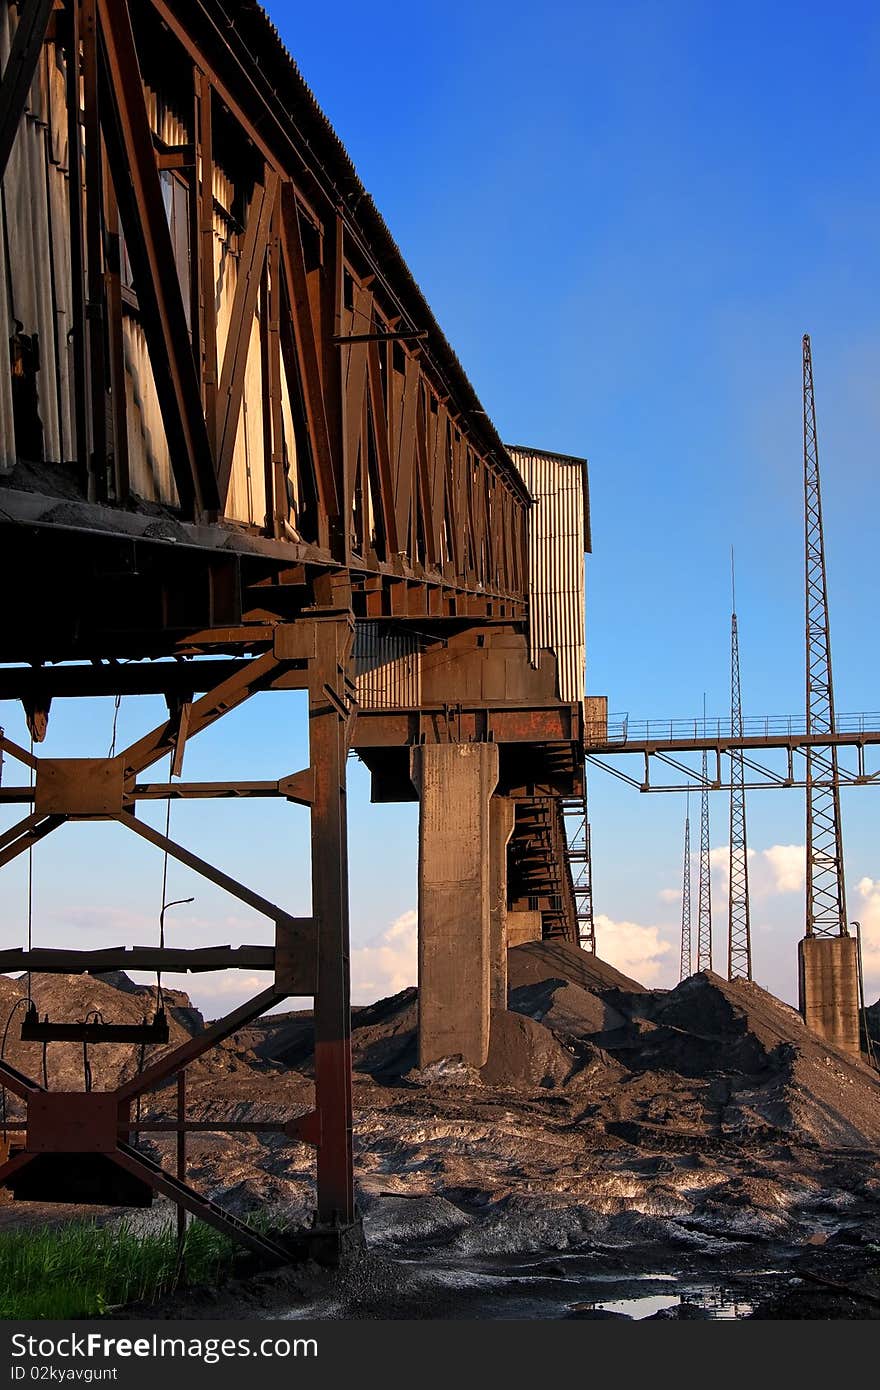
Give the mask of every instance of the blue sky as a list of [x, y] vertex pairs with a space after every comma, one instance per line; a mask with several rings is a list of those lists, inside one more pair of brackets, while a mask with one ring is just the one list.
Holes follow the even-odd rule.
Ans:
[[[838, 710], [880, 708], [876, 627], [880, 333], [878, 327], [880, 11], [875, 4], [551, 3], [387, 4], [371, 9], [342, 0], [330, 11], [271, 0], [271, 16], [350, 153], [503, 438], [590, 457], [594, 552], [588, 563], [588, 689], [634, 717], [695, 716], [706, 693], [710, 715], [728, 709], [729, 546], [735, 544], [745, 712], [757, 715], [803, 710], [803, 650], [800, 338], [813, 335]], [[595, 772], [591, 786], [596, 901], [607, 945], [660, 985], [674, 982], [683, 807], [680, 797], [643, 796]], [[35, 939], [50, 940], [123, 939], [136, 911], [137, 940], [154, 939], [160, 858], [118, 829], [63, 829], [38, 852]], [[414, 960], [415, 808], [370, 806], [364, 770], [351, 764], [352, 924], [361, 997], [400, 979]], [[305, 815], [284, 806], [175, 808], [175, 833], [296, 911], [309, 898]], [[804, 843], [802, 792], [761, 792], [749, 798], [749, 832], [755, 854], [755, 959], [758, 979], [791, 1000], [796, 987], [794, 944], [803, 926], [803, 900], [789, 856], [763, 852]], [[190, 746], [187, 775], [274, 775], [304, 765], [303, 722], [293, 697], [240, 712]], [[870, 976], [880, 992], [880, 792], [858, 788], [843, 795], [850, 909], [877, 934]], [[182, 870], [172, 869], [171, 889], [198, 901], [177, 911], [181, 940], [258, 940], [261, 924]], [[106, 752], [112, 715], [106, 702], [54, 712], [47, 752]], [[23, 914], [22, 873], [3, 871], [0, 897], [12, 935]], [[132, 736], [162, 709], [155, 701], [126, 701], [122, 718]], [[713, 797], [713, 846], [726, 845], [726, 798]], [[21, 736], [21, 718], [13, 708], [0, 710], [11, 735]], [[194, 996], [215, 1012], [208, 984], [189, 981]], [[720, 926], [725, 908], [720, 874], [715, 910]]]

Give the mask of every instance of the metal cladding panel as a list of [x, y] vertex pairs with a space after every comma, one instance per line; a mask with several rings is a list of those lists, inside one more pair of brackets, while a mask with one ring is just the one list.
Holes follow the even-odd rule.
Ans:
[[[64, 53], [50, 42], [42, 51], [22, 124], [15, 138], [4, 183], [4, 216], [0, 221], [0, 474], [13, 470], [17, 457], [11, 378], [10, 341], [18, 330], [38, 343], [39, 364], [35, 378], [36, 404], [42, 443], [37, 461], [71, 465], [75, 457], [74, 397], [70, 249], [70, 197]], [[137, 313], [127, 307], [122, 322], [129, 476], [132, 493], [152, 503], [177, 505], [178, 497], [146, 338]], [[262, 528], [267, 512], [263, 458], [263, 387], [260, 356], [258, 309], [252, 322], [239, 424], [234, 448], [226, 516]], [[219, 166], [214, 167], [214, 252], [219, 356], [222, 361], [237, 279], [240, 235], [231, 213], [237, 190]], [[151, 126], [158, 138], [171, 147], [187, 144], [187, 126], [161, 93], [145, 89]], [[165, 170], [161, 175], [169, 222], [175, 235], [175, 219], [185, 218], [185, 185]], [[15, 23], [15, 10], [0, 3], [0, 71], [6, 65]], [[282, 367], [283, 410], [291, 460], [296, 459], [288, 384]], [[296, 503], [296, 484], [290, 477]]]
[[[70, 368], [67, 332], [70, 326], [69, 272], [66, 215], [66, 120], [61, 79], [61, 104], [58, 108], [59, 75], [44, 49], [30, 91], [28, 107], [14, 143], [4, 181], [4, 214], [0, 245], [5, 266], [0, 295], [0, 471], [9, 471], [15, 464], [16, 452], [11, 383], [10, 339], [18, 332], [36, 336], [39, 358], [36, 391], [44, 455], [54, 460], [71, 457], [70, 400], [63, 395]], [[0, 62], [5, 68], [13, 32], [13, 13], [6, 4], [0, 8]], [[51, 266], [62, 284], [56, 287], [46, 269]]]
[[559, 695], [563, 701], [581, 702], [585, 689], [585, 587], [584, 552], [590, 547], [587, 481], [587, 460], [509, 445], [508, 451], [535, 500], [528, 522], [530, 653], [533, 664], [537, 664], [540, 650], [550, 648], [557, 656]]
[[418, 708], [421, 702], [421, 679], [419, 638], [380, 622], [362, 621], [357, 623], [354, 648], [356, 695], [359, 705], [365, 709]]

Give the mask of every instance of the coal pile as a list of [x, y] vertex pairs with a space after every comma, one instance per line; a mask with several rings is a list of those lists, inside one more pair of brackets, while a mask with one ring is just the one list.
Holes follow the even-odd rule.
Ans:
[[[509, 1010], [494, 1013], [489, 1058], [479, 1071], [453, 1056], [420, 1071], [417, 1054], [418, 994], [413, 988], [352, 1012], [357, 1196], [374, 1250], [406, 1261], [407, 1280], [426, 1255], [443, 1265], [432, 1299], [478, 1270], [480, 1279], [513, 1276], [527, 1256], [547, 1270], [554, 1297], [569, 1297], [569, 1269], [641, 1278], [643, 1269], [766, 1271], [794, 1262], [805, 1245], [839, 1232], [880, 1232], [880, 1084], [874, 1069], [818, 1042], [795, 1012], [755, 985], [701, 972], [671, 990], [649, 990], [598, 960], [557, 942], [520, 946], [509, 952]], [[189, 1070], [188, 1115], [196, 1120], [285, 1118], [313, 1107], [313, 1017], [305, 1010], [257, 1019]], [[277, 1134], [203, 1134], [191, 1135], [188, 1177], [198, 1188], [241, 1214], [267, 1206], [304, 1220], [314, 1205], [314, 1150]], [[154, 1007], [154, 997], [125, 979], [79, 977], [33, 978], [40, 1013], [73, 1020], [97, 1006], [107, 1020], [137, 1022]], [[137, 1070], [137, 1049], [92, 1046], [95, 1086], [109, 1087]], [[49, 1045], [50, 1085], [82, 1088], [82, 1048]], [[20, 1069], [39, 1076], [40, 1046], [21, 1043], [13, 1020], [5, 1053]], [[179, 995], [170, 1014], [173, 1042], [202, 1026], [185, 995]], [[153, 1093], [145, 1102], [148, 1118], [174, 1113], [174, 1086]], [[173, 1162], [173, 1136], [144, 1135], [144, 1148], [167, 1165]], [[26, 982], [0, 978], [0, 1010], [24, 995]], [[21, 1204], [3, 1203], [0, 1223], [21, 1222]]]

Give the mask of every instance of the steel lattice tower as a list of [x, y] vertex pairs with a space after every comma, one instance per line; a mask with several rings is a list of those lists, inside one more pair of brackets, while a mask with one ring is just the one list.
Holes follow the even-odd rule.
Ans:
[[680, 982], [691, 975], [692, 956], [691, 923], [691, 871], [689, 803], [686, 815], [684, 835], [683, 876], [682, 899], [681, 934]]
[[[739, 748], [730, 753], [731, 771], [729, 845], [728, 946], [728, 979], [752, 978], [747, 837], [744, 779], [744, 754]], [[733, 557], [731, 557], [732, 570], [731, 659], [731, 734], [734, 738], [743, 736], [738, 628], [733, 575]]]
[[709, 807], [708, 754], [704, 749], [702, 756], [701, 816], [698, 909], [697, 971], [712, 969], [712, 934]]
[[[804, 334], [803, 345], [806, 650], [806, 733], [812, 735], [834, 732], [835, 722], [829, 622], [816, 419], [810, 337]], [[840, 812], [837, 751], [835, 744], [806, 746], [806, 837], [807, 869], [806, 894], [806, 936], [848, 935]]]

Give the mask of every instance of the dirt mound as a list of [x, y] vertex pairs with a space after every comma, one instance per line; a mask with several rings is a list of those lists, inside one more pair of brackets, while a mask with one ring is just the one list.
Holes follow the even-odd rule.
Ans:
[[744, 980], [728, 981], [710, 970], [688, 977], [674, 989], [659, 997], [651, 1012], [653, 1020], [691, 1032], [734, 1039], [747, 1033], [757, 1039], [768, 1055], [782, 1044], [799, 1045], [810, 1038], [800, 1014], [753, 982]]
[[[758, 986], [744, 981], [728, 982], [711, 972], [702, 972], [688, 978], [671, 991], [636, 996], [640, 1017], [631, 1016], [628, 1025], [615, 1036], [602, 1040], [633, 1071], [671, 1070], [689, 1078], [714, 1074], [754, 1076], [779, 1069], [788, 1053], [811, 1038], [799, 1015]], [[613, 996], [622, 1008], [621, 996]]]
[[496, 1010], [492, 1012], [489, 1057], [480, 1072], [483, 1082], [491, 1086], [533, 1089], [537, 1088], [552, 1089], [564, 1085], [580, 1068], [580, 1058], [565, 1048], [549, 1029], [530, 1018], [508, 1011]]
[[626, 1019], [603, 996], [561, 979], [551, 978], [511, 990], [509, 996], [509, 1009], [543, 1024], [554, 1031], [578, 1038], [588, 1037], [624, 1026]]
[[[151, 1022], [155, 1011], [155, 989], [134, 987], [134, 991], [89, 975], [34, 975], [31, 979], [31, 994], [40, 1017], [48, 1016], [51, 1022], [81, 1022], [98, 1011], [106, 1023], [137, 1024]], [[21, 1041], [20, 1034], [27, 995], [27, 978], [12, 979], [0, 976], [0, 1038], [6, 1029], [3, 1057], [23, 1073], [41, 1081], [43, 1074], [43, 1043]], [[137, 1073], [139, 1058], [138, 1045], [103, 1043], [88, 1046], [88, 1063], [94, 1090], [111, 1090]], [[83, 1043], [49, 1043], [46, 1047], [46, 1070], [50, 1087], [57, 1090], [80, 1090], [84, 1088]], [[184, 993], [169, 990], [177, 1002], [168, 1004], [169, 1046], [177, 1046], [199, 1029], [195, 1024], [184, 1028], [180, 1015], [200, 1017]], [[167, 1046], [155, 1044], [145, 1048], [144, 1065], [156, 1059]]]
[[824, 1145], [847, 1147], [874, 1146], [880, 1142], [880, 1077], [863, 1063], [820, 1041], [804, 1024], [799, 1014], [751, 981], [728, 982], [712, 972], [702, 972], [683, 981], [671, 992], [649, 996], [643, 1019], [634, 1019], [617, 1033], [602, 1037], [602, 1046], [632, 1072], [655, 1080], [659, 1091], [664, 1074], [709, 1084], [704, 1100], [706, 1119], [720, 1133], [733, 1135], [768, 1128]]
[[[395, 995], [352, 1011], [352, 1057], [354, 1070], [379, 1078], [404, 1076], [416, 1064], [417, 989], [408, 988]], [[287, 1014], [277, 1021], [270, 1015], [259, 1021], [258, 1026], [248, 1030], [247, 1039], [260, 1059], [311, 1075], [314, 1069], [314, 1028], [312, 1011]], [[237, 1036], [240, 1045], [245, 1039], [244, 1033]]]
[[562, 979], [587, 990], [595, 991], [618, 989], [632, 993], [645, 992], [644, 987], [593, 955], [567, 943], [559, 941], [527, 942], [508, 951], [508, 980], [510, 989], [516, 989], [548, 979]]
[[396, 995], [359, 1010], [352, 1017], [352, 1042], [353, 1064], [355, 1070], [367, 1073], [378, 1079], [405, 1075], [417, 1062], [417, 989], [409, 988]]

